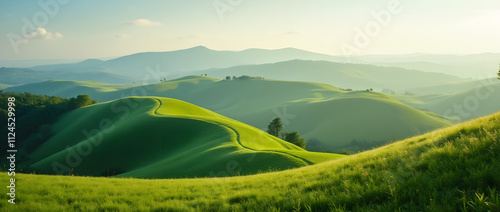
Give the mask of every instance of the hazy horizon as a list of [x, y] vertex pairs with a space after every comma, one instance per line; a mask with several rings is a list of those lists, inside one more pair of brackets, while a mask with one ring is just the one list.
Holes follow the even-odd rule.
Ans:
[[[330, 54], [312, 51], [307, 49], [301, 49], [293, 47], [271, 48], [272, 49], [260, 48], [248, 48], [239, 50], [229, 49], [216, 49], [210, 48], [204, 45], [198, 45], [196, 46], [191, 46], [179, 49], [175, 49], [162, 51], [142, 51], [124, 54], [125, 55], [120, 55], [97, 57], [93, 57], [71, 58], [47, 58], [35, 59], [37, 58], [29, 59], [0, 59], [1, 62], [10, 61], [67, 61], [70, 63], [92, 59], [96, 59], [105, 61], [110, 60], [129, 55], [137, 54], [141, 53], [158, 52], [167, 52], [184, 50], [202, 46], [214, 51], [230, 51], [236, 52], [248, 50], [252, 49], [269, 50], [274, 50], [287, 49], [291, 48], [305, 51], [315, 53], [322, 54], [335, 57], [338, 56], [345, 56], [341, 54]], [[500, 51], [496, 52], [488, 52], [466, 53], [439, 53], [417, 52], [393, 54], [368, 54], [352, 55], [352, 57], [380, 56], [412, 56], [427, 55], [434, 56], [464, 56], [468, 55], [489, 54], [500, 54]]]
[[405, 0], [377, 1], [358, 3], [321, 0], [313, 1], [296, 0], [292, 1], [234, 1], [230, 3], [218, 0], [201, 2], [193, 1], [174, 2], [170, 1], [150, 1], [146, 3], [127, 1], [52, 1], [41, 2], [0, 2], [0, 33], [4, 35], [0, 41], [0, 60], [69, 59], [112, 58], [142, 52], [163, 52], [202, 46], [215, 50], [239, 51], [251, 48], [271, 49], [294, 48], [330, 55], [395, 55], [420, 53], [429, 54], [446, 54], [461, 55], [483, 53], [500, 53], [500, 43], [494, 40], [500, 36], [500, 23], [492, 21], [500, 19], [500, 2], [488, 0], [480, 4], [467, 1], [425, 1], [413, 2]]

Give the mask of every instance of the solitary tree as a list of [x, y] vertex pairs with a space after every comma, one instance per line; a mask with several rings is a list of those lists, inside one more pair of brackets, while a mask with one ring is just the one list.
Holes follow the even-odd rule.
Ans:
[[78, 95], [76, 99], [75, 98], [71, 98], [71, 101], [74, 109], [75, 107], [75, 109], [79, 108], [93, 104], [93, 102], [89, 95]]
[[272, 135], [278, 137], [280, 131], [283, 130], [283, 126], [280, 118], [276, 118], [272, 120], [268, 126], [268, 128], [267, 132]]
[[285, 137], [285, 140], [300, 147], [304, 149], [306, 148], [306, 143], [303, 138], [301, 138], [297, 131], [292, 131], [291, 133], [287, 133]]
[[231, 77], [230, 76], [226, 76], [225, 80], [226, 79], [227, 80], [231, 80]]
[[499, 81], [500, 79], [500, 63], [499, 66], [499, 72], [497, 73]]

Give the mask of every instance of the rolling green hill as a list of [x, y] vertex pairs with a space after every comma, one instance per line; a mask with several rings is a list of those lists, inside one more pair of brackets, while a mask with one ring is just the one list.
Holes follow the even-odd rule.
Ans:
[[143, 178], [168, 178], [246, 175], [271, 170], [281, 170], [299, 167], [342, 157], [335, 154], [308, 152], [257, 129], [188, 103], [173, 99], [146, 97], [130, 97], [83, 108], [67, 113], [53, 125], [54, 136], [27, 156], [28, 160], [19, 166], [25, 169], [48, 174], [68, 174], [94, 176], [117, 176]]
[[[155, 180], [96, 178], [82, 177], [32, 175], [22, 174], [16, 175], [20, 183], [16, 189], [19, 195], [18, 204], [12, 205], [4, 201], [0, 202], [0, 208], [10, 211], [66, 211], [70, 210], [99, 211], [288, 211], [500, 211], [500, 205], [500, 139], [500, 113], [483, 118], [411, 138], [369, 151], [316, 165], [278, 172], [239, 177], [222, 178]], [[3, 173], [0, 178], [4, 182], [8, 182], [8, 177]]]
[[42, 94], [60, 95], [68, 97], [83, 93], [88, 94], [99, 102], [112, 100], [127, 96], [139, 95], [168, 97], [183, 100], [264, 130], [273, 118], [279, 117], [283, 119], [286, 131], [296, 130], [308, 140], [314, 139], [323, 149], [312, 149], [316, 151], [341, 150], [356, 151], [366, 149], [383, 144], [388, 141], [396, 140], [420, 134], [431, 130], [450, 125], [449, 121], [441, 117], [409, 107], [388, 96], [373, 92], [357, 91], [347, 92], [330, 85], [315, 83], [269, 80], [220, 80], [215, 78], [196, 76], [190, 76], [161, 83], [106, 92], [101, 92], [88, 84], [93, 85], [87, 82], [80, 82], [54, 81], [11, 88], [6, 90], [20, 92], [32, 92]]
[[297, 114], [297, 117], [291, 121], [289, 127], [292, 129], [300, 129], [304, 132], [303, 136], [315, 140], [320, 143], [324, 150], [335, 149], [354, 151], [366, 150], [384, 144], [388, 141], [392, 141], [420, 134], [446, 126], [449, 126], [451, 122], [437, 115], [415, 109], [382, 94], [369, 92], [347, 92], [329, 99], [321, 100], [311, 100], [297, 101], [289, 104], [287, 110], [289, 114]]

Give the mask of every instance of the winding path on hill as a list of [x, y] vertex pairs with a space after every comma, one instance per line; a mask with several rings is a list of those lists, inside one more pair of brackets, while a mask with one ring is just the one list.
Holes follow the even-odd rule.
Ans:
[[[211, 122], [221, 125], [226, 128], [229, 129], [235, 133], [237, 137], [236, 140], [239, 146], [240, 146], [245, 149], [256, 152], [269, 152], [273, 153], [284, 154], [302, 161], [308, 165], [310, 165], [315, 164], [310, 161], [304, 158], [285, 152], [269, 150], [259, 150], [253, 149], [242, 144], [240, 139], [240, 135], [239, 132], [232, 127], [227, 125], [223, 123], [212, 121], [204, 120], [200, 120], [198, 121]], [[155, 109], [154, 114], [160, 116], [163, 114], [159, 114], [158, 111], [163, 105], [163, 102], [158, 98], [154, 98], [159, 102], [159, 106]], [[248, 160], [249, 163], [252, 159], [253, 161], [253, 156], [249, 162]]]

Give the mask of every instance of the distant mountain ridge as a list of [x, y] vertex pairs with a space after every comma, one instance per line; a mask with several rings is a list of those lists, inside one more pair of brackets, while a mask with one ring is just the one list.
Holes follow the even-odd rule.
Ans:
[[198, 46], [192, 48], [174, 51], [160, 52], [145, 52], [128, 55], [105, 61], [89, 60], [77, 63], [48, 65], [31, 67], [34, 70], [45, 71], [49, 70], [54, 71], [64, 71], [81, 72], [79, 71], [107, 72], [133, 78], [142, 77], [148, 73], [146, 69], [150, 67], [154, 68], [159, 67], [160, 77], [166, 77], [184, 75], [189, 75], [190, 72], [195, 71], [214, 68], [223, 68], [247, 64], [260, 64], [291, 60], [295, 59], [326, 60], [337, 60], [338, 58], [332, 56], [291, 48], [273, 50], [255, 49], [249, 49], [241, 51], [218, 51], [209, 49], [203, 46]]
[[[71, 63], [48, 64], [30, 67], [31, 62], [27, 62], [27, 68], [11, 68], [5, 67], [0, 70], [0, 83], [11, 85], [16, 85], [40, 82], [48, 80], [63, 80], [96, 81], [115, 84], [124, 84], [136, 82], [141, 82], [154, 83], [166, 78], [171, 79], [189, 75], [195, 71], [219, 68], [224, 68], [242, 65], [271, 63], [296, 59], [315, 60], [324, 60], [335, 61], [341, 59], [332, 56], [291, 48], [287, 48], [274, 50], [256, 49], [249, 49], [241, 51], [218, 51], [209, 49], [203, 46], [198, 46], [192, 48], [173, 51], [161, 52], [145, 52], [128, 55], [108, 60], [90, 59]], [[4, 64], [13, 64], [15, 62], [4, 61]], [[19, 78], [20, 75], [28, 76], [25, 79]], [[17, 73], [13, 73], [12, 70], [17, 70]]]
[[[469, 76], [475, 73], [479, 77], [495, 74], [490, 70], [495, 69], [500, 59], [500, 54], [484, 54], [457, 56], [449, 55], [434, 55], [422, 54], [400, 55], [372, 55], [351, 57], [335, 56], [311, 52], [293, 48], [285, 48], [272, 50], [260, 49], [248, 49], [240, 51], [225, 51], [213, 50], [203, 46], [198, 46], [192, 48], [162, 52], [142, 52], [107, 60], [90, 59], [73, 63], [68, 63], [45, 65], [30, 67], [29, 69], [36, 71], [46, 71], [45, 76], [39, 72], [36, 78], [40, 78], [38, 82], [51, 79], [72, 80], [82, 80], [99, 81], [107, 83], [130, 83], [140, 81], [151, 83], [157, 82], [161, 79], [172, 79], [195, 74], [218, 73], [213, 70], [230, 69], [237, 67], [279, 63], [293, 60], [334, 62], [338, 63], [337, 67], [344, 66], [357, 66], [357, 70], [366, 71], [373, 69], [384, 69], [408, 73], [409, 70], [432, 72], [425, 79], [432, 79], [435, 73], [443, 73], [454, 76]], [[325, 73], [314, 73], [316, 78], [307, 75], [313, 68], [300, 66], [306, 78], [293, 77], [281, 74], [277, 76], [272, 75], [264, 77], [276, 79], [310, 81], [330, 84], [343, 87], [349, 87], [347, 82], [345, 86], [342, 81], [333, 79], [328, 75], [320, 76]], [[364, 84], [363, 88], [386, 86], [382, 83], [374, 82], [367, 84], [371, 79], [365, 79], [358, 77], [359, 84]], [[429, 84], [424, 85], [406, 86], [405, 88], [434, 86]], [[80, 79], [78, 73], [92, 73]], [[394, 80], [405, 86], [407, 81]], [[446, 83], [459, 83], [459, 80], [453, 80]], [[215, 77], [226, 77], [221, 74], [214, 74]], [[230, 75], [238, 75], [238, 73], [223, 73]], [[3, 76], [7, 82], [9, 77]], [[361, 87], [352, 87], [356, 89], [361, 89]], [[421, 83], [425, 83], [429, 80], [425, 80]], [[371, 64], [379, 67], [370, 66]]]
[[[447, 55], [414, 54], [406, 55], [374, 55], [358, 56], [349, 58], [316, 53], [293, 48], [285, 48], [272, 50], [260, 49], [248, 49], [240, 51], [225, 51], [213, 50], [200, 45], [193, 48], [162, 52], [145, 52], [128, 55], [108, 60], [90, 59], [73, 63], [67, 63], [35, 66], [27, 69], [39, 72], [30, 74], [37, 77], [14, 83], [8, 81], [20, 80], [11, 75], [1, 75], [3, 84], [15, 85], [52, 80], [79, 80], [100, 81], [106, 83], [121, 84], [137, 82], [155, 83], [163, 79], [172, 79], [195, 74], [209, 74], [213, 77], [220, 77], [248, 74], [260, 75], [267, 78], [286, 80], [295, 80], [325, 83], [337, 86], [356, 89], [379, 88], [398, 89], [402, 90], [423, 87], [437, 86], [436, 81], [444, 81], [440, 84], [459, 83], [467, 81], [456, 76], [480, 78], [495, 74], [496, 67], [500, 58], [500, 54], [489, 53], [463, 56]], [[290, 63], [290, 67], [276, 67], [282, 69], [261, 71], [264, 64], [277, 64]], [[328, 68], [317, 67], [319, 63], [327, 64]], [[339, 72], [348, 76], [348, 80], [339, 76]], [[406, 78], [396, 75], [409, 74], [414, 74]], [[378, 74], [370, 75], [371, 72], [377, 73], [386, 72], [385, 76]], [[395, 75], [397, 79], [390, 81]], [[297, 62], [297, 60], [311, 62]]]
[[379, 65], [389, 67], [399, 67], [409, 69], [414, 69], [423, 71], [444, 73], [467, 78], [485, 78], [494, 77], [500, 61], [500, 53], [481, 53], [477, 54], [457, 55], [414, 54], [406, 55], [374, 55], [358, 56], [353, 58], [363, 63]]

